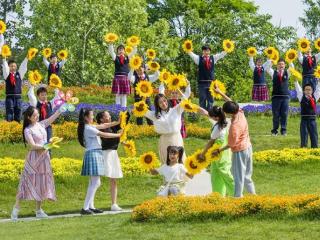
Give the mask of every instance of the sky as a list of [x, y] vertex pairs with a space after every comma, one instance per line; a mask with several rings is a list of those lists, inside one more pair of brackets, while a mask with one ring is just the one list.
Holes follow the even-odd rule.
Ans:
[[289, 26], [293, 26], [297, 31], [298, 37], [302, 37], [305, 36], [305, 30], [298, 18], [304, 16], [304, 10], [306, 7], [301, 0], [252, 0], [255, 4], [259, 6], [258, 13], [267, 13], [273, 16], [271, 21], [274, 25]]

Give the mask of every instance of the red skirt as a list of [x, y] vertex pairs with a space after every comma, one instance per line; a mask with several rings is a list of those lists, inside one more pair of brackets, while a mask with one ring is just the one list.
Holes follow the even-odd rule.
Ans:
[[252, 100], [255, 101], [265, 101], [269, 100], [269, 96], [268, 89], [266, 85], [253, 85], [252, 94]]
[[115, 94], [123, 94], [127, 95], [131, 93], [130, 81], [129, 80], [127, 76], [128, 75], [115, 75], [115, 76], [112, 83], [112, 93]]

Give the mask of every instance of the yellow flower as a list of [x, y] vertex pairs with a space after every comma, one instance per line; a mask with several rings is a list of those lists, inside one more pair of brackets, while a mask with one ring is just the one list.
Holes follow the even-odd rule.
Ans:
[[277, 50], [273, 47], [269, 47], [265, 49], [264, 52], [267, 57], [271, 59], [274, 55]]
[[124, 129], [126, 127], [127, 123], [127, 111], [123, 112], [122, 111], [119, 113], [120, 127], [122, 129]]
[[5, 21], [4, 23], [1, 19], [0, 21], [0, 34], [3, 34], [6, 30], [6, 26]]
[[127, 136], [129, 129], [129, 125], [127, 125], [123, 128], [123, 132], [120, 138], [120, 142], [122, 143], [126, 141], [127, 140]]
[[42, 80], [43, 78], [41, 74], [38, 70], [33, 70], [35, 71], [29, 71], [28, 76], [29, 81], [31, 85], [35, 85], [39, 84]]
[[61, 88], [62, 86], [62, 82], [59, 76], [55, 74], [51, 74], [50, 76], [49, 83], [50, 86], [56, 88]]
[[247, 50], [247, 54], [251, 57], [252, 57], [256, 56], [257, 52], [257, 49], [254, 47], [249, 47]]
[[142, 58], [140, 56], [136, 55], [134, 56], [131, 58], [130, 57], [129, 64], [130, 68], [134, 70], [140, 69], [138, 68], [141, 66], [142, 62]]
[[274, 65], [278, 63], [280, 55], [278, 51], [276, 49], [274, 53], [272, 57], [271, 55], [271, 59]]
[[197, 150], [197, 151], [192, 154], [193, 158], [196, 160], [196, 164], [201, 168], [199, 169], [203, 169], [207, 167], [210, 163], [209, 158], [208, 159], [206, 155], [203, 156], [203, 158], [200, 158], [200, 154], [201, 155], [203, 151], [200, 149]]
[[61, 60], [65, 60], [68, 56], [68, 51], [66, 50], [60, 50], [57, 54], [57, 55]]
[[143, 169], [148, 170], [153, 169], [156, 165], [158, 160], [156, 154], [154, 152], [150, 151], [146, 153], [145, 153], [140, 156], [140, 161], [139, 159], [140, 165]]
[[135, 142], [132, 140], [128, 140], [123, 143], [125, 151], [128, 157], [135, 157], [136, 155], [136, 151]]
[[9, 46], [7, 45], [3, 45], [1, 50], [1, 54], [3, 58], [10, 57], [12, 53], [11, 54], [11, 50]]
[[289, 49], [286, 53], [285, 58], [286, 62], [290, 63], [296, 60], [298, 56], [298, 54], [296, 50], [294, 49]]
[[140, 38], [137, 36], [132, 36], [127, 39], [127, 44], [133, 47], [139, 45], [140, 43]]
[[148, 106], [145, 102], [145, 101], [141, 100], [143, 101], [141, 101], [134, 103], [134, 107], [132, 111], [133, 115], [136, 117], [144, 117], [144, 116], [148, 110]]
[[305, 38], [302, 38], [298, 40], [298, 47], [300, 51], [304, 53], [308, 51], [310, 48], [310, 42], [309, 40]]
[[52, 53], [52, 49], [50, 48], [45, 48], [44, 50], [43, 48], [42, 54], [45, 58], [49, 58], [50, 57]]
[[302, 79], [302, 74], [298, 71], [295, 69], [291, 67], [289, 67], [289, 70], [292, 76], [293, 76], [299, 80], [301, 81]]
[[159, 63], [158, 63], [154, 61], [149, 61], [147, 64], [150, 70], [154, 72], [159, 70], [160, 68], [160, 67]]
[[314, 44], [316, 49], [319, 51], [320, 51], [320, 38], [316, 39], [318, 40], [315, 40]]
[[175, 91], [181, 88], [181, 87], [185, 87], [187, 86], [187, 82], [185, 76], [182, 74], [172, 74], [170, 78], [167, 81], [168, 90], [173, 91]]
[[222, 82], [218, 80], [213, 80], [215, 81], [212, 81], [210, 85], [209, 90], [213, 98], [218, 99], [222, 99], [222, 96], [214, 91], [215, 87], [218, 87], [220, 89], [222, 93], [226, 93], [226, 88], [224, 84], [223, 82], [222, 84]]
[[131, 46], [125, 46], [125, 52], [128, 56], [133, 50], [133, 47]]
[[171, 73], [165, 69], [163, 69], [160, 73], [160, 74], [159, 78], [160, 82], [164, 82], [166, 83], [170, 78], [171, 77]]
[[196, 160], [194, 155], [188, 157], [187, 158], [184, 163], [184, 164], [186, 168], [188, 173], [192, 175], [196, 175], [196, 174], [200, 173], [203, 168], [201, 167], [199, 163], [197, 163], [197, 160]]
[[27, 57], [29, 61], [33, 59], [37, 53], [38, 51], [38, 49], [34, 48], [30, 48], [28, 51]]
[[105, 42], [110, 43], [112, 43], [118, 40], [118, 35], [114, 33], [107, 33], [104, 37]]
[[148, 58], [149, 59], [153, 60], [156, 56], [156, 51], [153, 49], [147, 49], [146, 54]]
[[70, 98], [67, 102], [70, 104], [71, 104], [75, 105], [79, 103], [79, 98], [75, 97]]
[[223, 48], [225, 52], [230, 53], [234, 51], [235, 47], [235, 46], [234, 42], [229, 39], [225, 39], [223, 42]]
[[221, 145], [216, 143], [207, 151], [206, 156], [206, 158], [209, 159], [210, 162], [219, 160], [221, 156], [221, 153], [220, 153], [217, 155], [213, 156], [212, 153], [219, 149], [220, 149]]
[[320, 65], [318, 65], [314, 72], [314, 74], [316, 78], [320, 78]]
[[153, 92], [153, 88], [151, 82], [147, 81], [140, 81], [137, 85], [135, 89], [137, 94], [141, 97], [144, 98], [150, 97], [151, 96]]
[[195, 104], [194, 104], [188, 99], [183, 100], [181, 103], [180, 102], [182, 108], [187, 112], [194, 112], [194, 113], [198, 112], [199, 108], [199, 106]]
[[193, 44], [191, 40], [188, 40], [184, 41], [184, 42], [182, 46], [184, 51], [188, 53], [193, 51]]

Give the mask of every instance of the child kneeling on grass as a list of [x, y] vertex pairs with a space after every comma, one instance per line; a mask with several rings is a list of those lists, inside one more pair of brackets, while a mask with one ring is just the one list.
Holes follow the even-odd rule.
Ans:
[[165, 184], [161, 186], [158, 192], [158, 196], [162, 196], [175, 195], [184, 194], [185, 181], [185, 176], [190, 177], [188, 178], [193, 178], [193, 175], [189, 174], [183, 164], [182, 159], [184, 151], [183, 147], [173, 146], [168, 146], [167, 151], [167, 162], [157, 169], [151, 169], [150, 172], [153, 176], [159, 174], [164, 176]]

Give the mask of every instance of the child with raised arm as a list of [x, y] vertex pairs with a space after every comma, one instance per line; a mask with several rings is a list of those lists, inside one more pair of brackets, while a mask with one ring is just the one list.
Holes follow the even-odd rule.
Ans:
[[58, 58], [56, 54], [51, 54], [49, 58], [49, 62], [45, 56], [43, 56], [43, 61], [46, 67], [47, 67], [48, 75], [48, 84], [49, 82], [50, 76], [53, 74], [60, 76], [62, 69], [67, 60], [66, 59], [59, 61], [58, 62]]

